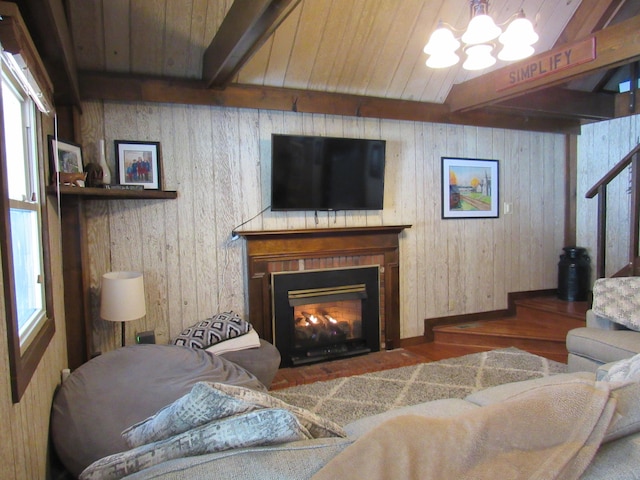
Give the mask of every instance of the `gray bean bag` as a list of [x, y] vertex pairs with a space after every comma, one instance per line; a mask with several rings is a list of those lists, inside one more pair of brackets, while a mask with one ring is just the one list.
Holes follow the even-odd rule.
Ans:
[[74, 371], [55, 393], [52, 409], [51, 431], [54, 447], [63, 465], [75, 476], [93, 462], [105, 456], [129, 449], [120, 435], [123, 430], [133, 424], [153, 415], [156, 411], [188, 393], [197, 381], [208, 381], [225, 383], [264, 391], [265, 387], [254, 375], [238, 365], [219, 356], [212, 355], [203, 350], [171, 345], [141, 344], [122, 348], [96, 357]]

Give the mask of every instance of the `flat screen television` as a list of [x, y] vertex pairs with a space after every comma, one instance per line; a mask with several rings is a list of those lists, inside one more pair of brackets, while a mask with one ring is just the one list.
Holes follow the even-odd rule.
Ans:
[[357, 210], [383, 210], [385, 156], [386, 144], [384, 140], [341, 138], [293, 135], [272, 134], [271, 210], [314, 210], [318, 211]]

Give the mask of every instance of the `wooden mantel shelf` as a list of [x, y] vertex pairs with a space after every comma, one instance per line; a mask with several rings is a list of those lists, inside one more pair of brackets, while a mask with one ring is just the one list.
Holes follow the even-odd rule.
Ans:
[[59, 190], [60, 195], [65, 197], [70, 196], [94, 199], [173, 199], [177, 198], [177, 191], [143, 190], [109, 189], [84, 187], [62, 186], [58, 188], [53, 184], [46, 189], [48, 195], [57, 195]]
[[267, 238], [277, 236], [290, 237], [314, 235], [317, 236], [336, 236], [357, 234], [360, 233], [365, 234], [393, 233], [398, 234], [405, 229], [411, 228], [411, 225], [394, 225], [386, 226], [381, 226], [348, 227], [328, 228], [306, 229], [278, 230], [250, 231], [237, 231], [236, 233], [241, 236], [256, 238], [263, 237]]

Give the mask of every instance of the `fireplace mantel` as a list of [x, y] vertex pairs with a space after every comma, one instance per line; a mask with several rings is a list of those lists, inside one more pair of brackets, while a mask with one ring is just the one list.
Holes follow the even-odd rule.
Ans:
[[327, 268], [367, 265], [380, 265], [382, 332], [381, 340], [384, 348], [391, 349], [399, 347], [400, 337], [399, 270], [399, 236], [403, 230], [411, 227], [411, 225], [394, 225], [392, 226], [376, 226], [287, 230], [241, 231], [237, 232], [246, 242], [249, 307], [249, 320], [261, 337], [269, 341], [273, 341], [271, 298], [271, 273], [285, 271], [300, 271]]

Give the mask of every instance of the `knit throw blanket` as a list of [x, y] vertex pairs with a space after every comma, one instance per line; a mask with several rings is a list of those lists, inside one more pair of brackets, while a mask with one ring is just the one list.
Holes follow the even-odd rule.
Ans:
[[615, 400], [610, 399], [607, 384], [600, 382], [572, 383], [530, 389], [506, 401], [479, 408], [454, 417], [444, 418], [431, 418], [419, 416], [401, 416], [386, 422], [365, 434], [330, 461], [314, 476], [312, 480], [355, 479], [380, 480], [395, 478], [422, 480], [463, 479], [484, 480], [507, 479], [567, 480], [578, 479], [590, 463], [598, 448], [615, 409]]
[[640, 277], [617, 277], [613, 278], [604, 278], [596, 280], [593, 290], [593, 303], [592, 308], [594, 313], [633, 330], [640, 330]]

